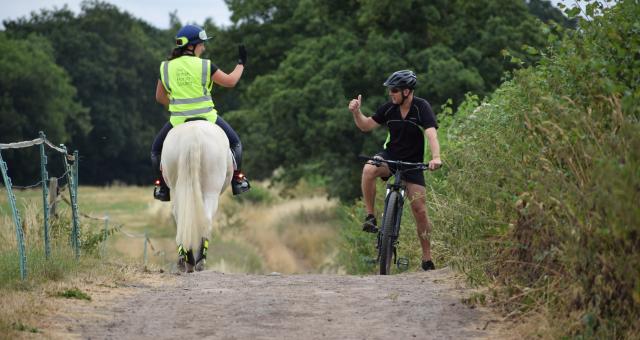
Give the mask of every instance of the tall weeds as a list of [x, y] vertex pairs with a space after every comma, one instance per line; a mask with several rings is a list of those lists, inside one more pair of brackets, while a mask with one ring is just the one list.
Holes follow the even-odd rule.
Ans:
[[[565, 38], [544, 51], [536, 51], [541, 57], [538, 65], [517, 71], [489, 98], [482, 101], [470, 94], [454, 115], [441, 113], [439, 134], [445, 166], [442, 171], [428, 175], [428, 209], [434, 223], [432, 242], [436, 258], [466, 273], [472, 282], [489, 284], [494, 288], [492, 301], [509, 316], [538, 315], [546, 319], [547, 330], [536, 330], [545, 337], [574, 336], [580, 338], [640, 338], [640, 166], [640, 10], [638, 1], [625, 0], [609, 10], [589, 1], [578, 29], [567, 33]], [[343, 232], [343, 262], [350, 272], [367, 271], [356, 261], [373, 253], [365, 238], [355, 232]], [[364, 216], [360, 202], [345, 214], [352, 225], [358, 225]], [[405, 216], [404, 220], [411, 224], [411, 216]]]
[[[640, 5], [635, 1], [624, 1], [601, 15], [583, 20], [580, 29], [546, 52], [538, 66], [519, 71], [487, 100], [480, 104], [471, 96], [455, 116], [446, 118], [448, 139], [445, 156], [449, 170], [443, 185], [435, 189], [444, 199], [444, 209], [435, 215], [436, 225], [457, 234], [461, 229], [469, 231], [474, 240], [468, 237], [447, 241], [458, 254], [449, 259], [454, 266], [482, 268], [485, 277], [495, 280], [502, 288], [496, 291], [496, 299], [511, 315], [539, 312], [547, 313], [555, 335], [567, 334], [594, 337], [632, 338], [640, 335], [640, 210], [640, 92], [637, 87], [640, 83]], [[471, 245], [480, 252], [470, 251]]]

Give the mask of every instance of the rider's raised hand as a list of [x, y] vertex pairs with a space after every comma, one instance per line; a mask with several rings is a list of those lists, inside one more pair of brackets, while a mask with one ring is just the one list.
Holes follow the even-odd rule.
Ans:
[[238, 64], [242, 65], [246, 65], [247, 59], [247, 54], [245, 46], [242, 44], [238, 46], [238, 55], [239, 59], [238, 60]]
[[352, 113], [356, 113], [360, 112], [361, 100], [362, 95], [358, 95], [358, 98], [356, 99], [352, 99], [349, 104], [349, 109]]

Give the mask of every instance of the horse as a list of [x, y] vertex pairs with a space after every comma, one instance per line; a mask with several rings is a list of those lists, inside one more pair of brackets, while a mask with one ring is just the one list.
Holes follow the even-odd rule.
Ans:
[[190, 272], [203, 270], [206, 259], [206, 253], [208, 246], [208, 238], [211, 233], [213, 220], [218, 208], [220, 196], [230, 184], [233, 172], [233, 159], [229, 146], [229, 142], [223, 130], [217, 125], [205, 120], [195, 120], [181, 124], [171, 129], [163, 145], [163, 150], [161, 158], [161, 166], [164, 179], [172, 193], [172, 212], [177, 225], [176, 242], [178, 249], [178, 270]]

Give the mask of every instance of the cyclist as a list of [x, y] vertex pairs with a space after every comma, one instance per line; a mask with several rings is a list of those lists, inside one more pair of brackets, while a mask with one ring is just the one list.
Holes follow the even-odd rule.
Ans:
[[162, 62], [160, 68], [160, 78], [157, 83], [156, 90], [156, 100], [167, 107], [171, 114], [170, 120], [163, 127], [157, 135], [153, 143], [151, 153], [152, 166], [156, 177], [154, 193], [154, 198], [163, 201], [170, 201], [169, 189], [163, 179], [160, 168], [161, 151], [165, 138], [172, 127], [183, 123], [190, 118], [205, 119], [220, 126], [228, 137], [235, 162], [235, 169], [231, 183], [233, 195], [237, 195], [250, 189], [250, 185], [247, 179], [241, 171], [242, 159], [242, 145], [237, 134], [228, 123], [218, 116], [211, 97], [210, 92], [214, 83], [224, 87], [234, 87], [242, 75], [247, 59], [246, 51], [243, 45], [239, 46], [239, 62], [229, 75], [221, 70], [209, 60], [199, 58], [205, 50], [204, 42], [210, 39], [202, 28], [195, 25], [188, 25], [181, 28], [176, 35], [176, 45], [167, 61]]
[[[365, 116], [361, 111], [362, 95], [350, 101], [349, 109], [352, 113], [356, 126], [365, 133], [385, 124], [388, 129], [387, 140], [384, 145], [384, 149], [375, 156], [384, 159], [411, 162], [424, 162], [425, 136], [428, 141], [431, 151], [432, 158], [428, 164], [430, 170], [435, 170], [441, 166], [440, 149], [437, 137], [437, 124], [435, 116], [429, 103], [424, 99], [414, 96], [414, 89], [417, 83], [417, 76], [411, 70], [403, 70], [392, 73], [383, 84], [388, 90], [390, 101], [380, 106], [372, 117]], [[418, 236], [422, 249], [422, 267], [425, 271], [435, 269], [431, 256], [430, 247], [430, 233], [432, 229], [432, 225], [428, 217], [426, 207], [426, 195], [424, 173], [420, 170], [404, 172], [403, 179], [407, 187], [407, 196], [411, 202], [411, 207], [416, 223]], [[361, 182], [363, 195], [367, 213], [363, 226], [363, 231], [374, 233], [378, 232], [377, 222], [374, 213], [374, 207], [376, 188], [375, 179], [379, 177], [386, 181], [392, 174], [390, 167], [384, 163], [378, 167], [371, 164], [364, 164]]]

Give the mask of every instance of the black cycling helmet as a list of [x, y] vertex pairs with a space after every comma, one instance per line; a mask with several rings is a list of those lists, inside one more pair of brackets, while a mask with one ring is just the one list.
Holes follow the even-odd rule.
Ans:
[[402, 71], [397, 71], [390, 75], [387, 79], [383, 84], [383, 86], [392, 87], [414, 89], [417, 83], [417, 78], [414, 72], [409, 70], [400, 70]]

